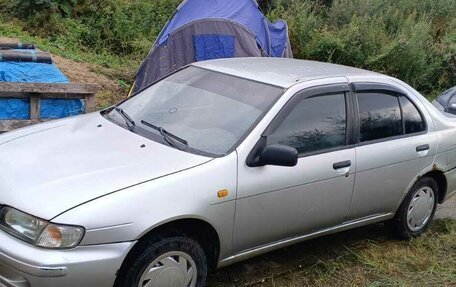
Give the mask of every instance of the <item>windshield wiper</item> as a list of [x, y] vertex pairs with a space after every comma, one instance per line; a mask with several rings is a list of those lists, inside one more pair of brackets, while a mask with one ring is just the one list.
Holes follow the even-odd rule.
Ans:
[[189, 143], [185, 140], [169, 132], [163, 128], [152, 124], [146, 121], [142, 120], [141, 119], [141, 123], [148, 127], [149, 127], [156, 130], [160, 132], [160, 133], [163, 137], [167, 143], [176, 148], [182, 150], [176, 143], [176, 141], [177, 141], [187, 146], [188, 144]]
[[126, 123], [126, 125], [130, 128], [135, 126], [136, 125], [134, 121], [122, 108], [115, 106], [114, 105], [114, 110], [120, 114], [124, 119]]

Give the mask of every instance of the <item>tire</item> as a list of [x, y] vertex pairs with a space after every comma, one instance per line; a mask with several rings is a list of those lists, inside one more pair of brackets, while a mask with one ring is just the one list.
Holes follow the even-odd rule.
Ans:
[[[150, 240], [141, 244], [132, 257], [129, 257], [122, 267], [118, 276], [115, 286], [118, 287], [156, 287], [164, 287], [168, 286], [175, 287], [203, 287], [205, 283], [208, 269], [206, 256], [202, 248], [195, 240], [184, 237], [167, 237], [160, 239]], [[186, 276], [183, 269], [190, 275]], [[156, 272], [150, 270], [155, 268]], [[196, 275], [192, 272], [196, 270]]]
[[[386, 223], [393, 233], [394, 236], [400, 239], [406, 240], [417, 237], [427, 230], [433, 219], [438, 203], [438, 186], [436, 181], [429, 177], [423, 177], [413, 185], [398, 209], [394, 218]], [[411, 203], [415, 198], [415, 202]]]

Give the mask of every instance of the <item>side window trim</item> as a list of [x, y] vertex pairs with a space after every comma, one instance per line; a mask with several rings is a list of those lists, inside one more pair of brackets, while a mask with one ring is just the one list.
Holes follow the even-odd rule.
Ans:
[[400, 103], [401, 111], [401, 115], [403, 112], [403, 105], [401, 102], [400, 98], [403, 97], [410, 102], [413, 106], [418, 112], [424, 125], [424, 131], [417, 132], [413, 133], [406, 134], [405, 127], [405, 122], [403, 117], [404, 127], [404, 131], [405, 135], [409, 136], [412, 135], [424, 134], [427, 133], [428, 129], [428, 125], [425, 117], [423, 113], [419, 107], [405, 94], [403, 93], [398, 93], [399, 105]]
[[356, 126], [355, 124], [356, 120], [354, 95], [350, 86], [349, 83], [339, 83], [337, 84], [332, 84], [312, 87], [301, 90], [295, 93], [276, 115], [263, 132], [259, 140], [252, 150], [247, 158], [247, 165], [250, 167], [255, 167], [255, 159], [259, 156], [258, 152], [264, 148], [267, 144], [266, 139], [284, 120], [294, 108], [295, 104], [307, 98], [338, 93], [345, 94], [346, 122], [346, 142], [344, 146], [327, 149], [311, 152], [299, 154], [299, 158], [300, 158], [341, 150], [352, 148], [355, 146], [356, 136]]
[[393, 93], [406, 94], [402, 90], [394, 86], [385, 83], [365, 82], [357, 82], [351, 84], [352, 88], [355, 93], [369, 91], [386, 91], [390, 93], [393, 92]]
[[396, 95], [398, 102], [400, 110], [401, 118], [402, 127], [403, 135], [406, 135], [406, 131], [405, 120], [404, 115], [403, 106], [401, 102], [400, 97], [403, 96], [402, 94], [398, 93]]
[[[428, 133], [428, 125], [426, 119], [423, 114], [421, 110], [409, 97], [405, 92], [398, 88], [391, 85], [385, 83], [365, 82], [358, 82], [356, 83], [351, 83], [350, 85], [353, 97], [352, 97], [354, 104], [354, 122], [356, 127], [355, 134], [354, 142], [355, 146], [361, 146], [373, 144], [420, 135]], [[363, 92], [375, 92], [388, 94], [396, 96], [399, 104], [403, 131], [402, 135], [393, 136], [379, 139], [362, 142], [360, 142], [360, 120], [358, 98], [358, 94]], [[406, 134], [405, 127], [405, 121], [404, 121], [402, 104], [400, 100], [401, 96], [405, 97], [415, 108], [419, 113], [425, 127], [424, 131]]]

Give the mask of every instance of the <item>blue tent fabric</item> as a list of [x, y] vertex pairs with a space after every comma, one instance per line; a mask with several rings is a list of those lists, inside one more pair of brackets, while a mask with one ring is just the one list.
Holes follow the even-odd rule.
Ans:
[[[188, 23], [204, 19], [230, 19], [244, 26], [255, 36], [260, 46], [269, 56], [276, 57], [282, 57], [287, 43], [287, 31], [286, 24], [283, 20], [273, 24], [268, 21], [259, 9], [257, 3], [253, 0], [212, 0], [208, 2], [207, 0], [187, 0], [182, 3], [171, 20], [168, 23], [158, 38], [157, 45], [164, 45], [171, 33], [182, 27]], [[272, 40], [270, 37], [271, 31], [273, 35]]]
[[[0, 82], [43, 83], [69, 83], [68, 79], [55, 65], [51, 64], [27, 62], [0, 62]], [[41, 118], [45, 119], [60, 118], [80, 114], [84, 111], [84, 104], [82, 100], [62, 99], [42, 99], [41, 104]], [[0, 101], [0, 120], [11, 119], [30, 119], [30, 104], [28, 100], [21, 99], [5, 98]]]
[[195, 53], [196, 61], [200, 61], [216, 59], [223, 58], [233, 58], [235, 55], [235, 37], [230, 35], [194, 35], [193, 38], [195, 49]]
[[284, 51], [286, 50], [288, 42], [288, 28], [287, 23], [283, 20], [278, 20], [277, 22], [273, 23], [268, 23], [268, 27], [269, 31], [271, 47], [271, 55], [274, 57], [283, 57]]

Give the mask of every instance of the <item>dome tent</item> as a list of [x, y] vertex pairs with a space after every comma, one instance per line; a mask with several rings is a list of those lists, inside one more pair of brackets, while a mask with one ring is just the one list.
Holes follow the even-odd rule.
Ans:
[[177, 9], [158, 37], [149, 54], [140, 67], [136, 76], [136, 82], [134, 90], [138, 91], [146, 87], [170, 73], [188, 64], [198, 61], [222, 58], [243, 57], [293, 57], [288, 36], [288, 28], [286, 22], [282, 20], [273, 23], [269, 22], [260, 10], [255, 0], [185, 0]]

